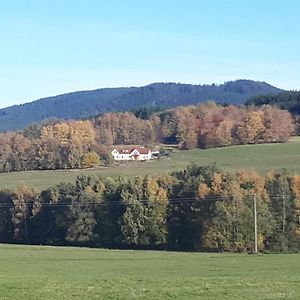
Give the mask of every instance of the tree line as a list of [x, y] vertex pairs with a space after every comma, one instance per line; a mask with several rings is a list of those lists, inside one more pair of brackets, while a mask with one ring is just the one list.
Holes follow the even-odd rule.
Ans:
[[83, 121], [68, 121], [51, 123], [43, 126], [33, 125], [29, 127], [22, 132], [16, 132], [0, 133], [0, 172], [32, 170], [67, 169], [95, 167], [99, 165], [101, 158], [103, 163], [109, 163], [110, 158], [107, 147], [96, 143], [95, 140], [95, 131], [91, 122], [87, 120]]
[[184, 149], [221, 147], [233, 145], [281, 142], [286, 142], [295, 131], [295, 127], [294, 120], [290, 113], [275, 107], [267, 106], [261, 107], [227, 106], [221, 106], [214, 103], [208, 103], [203, 105], [184, 107], [180, 107], [176, 109], [162, 113], [160, 116], [160, 131], [161, 137], [164, 142], [178, 142], [180, 148]]
[[246, 105], [255, 105], [259, 106], [266, 105], [272, 105], [277, 106], [282, 109], [285, 109], [296, 115], [300, 115], [300, 92], [298, 91], [289, 91], [287, 92], [282, 92], [278, 94], [269, 94], [258, 96], [253, 97], [246, 101]]
[[0, 243], [42, 244], [47, 245], [67, 245], [118, 248], [164, 249], [198, 251], [230, 251], [237, 252], [252, 251], [254, 246], [253, 198], [256, 197], [258, 225], [258, 243], [259, 251], [270, 251], [283, 252], [300, 250], [300, 176], [291, 174], [285, 171], [273, 172], [263, 176], [253, 171], [242, 171], [234, 173], [222, 171], [214, 165], [206, 166], [199, 166], [192, 164], [184, 170], [174, 172], [168, 175], [137, 177], [132, 179], [124, 178], [114, 179], [79, 175], [75, 183], [61, 183], [39, 193], [21, 184], [15, 191], [0, 191]]
[[212, 102], [209, 103], [177, 108], [158, 112], [152, 109], [137, 110], [134, 112], [106, 113], [91, 120], [73, 121], [61, 121], [49, 122], [41, 126], [32, 125], [21, 132], [14, 132], [0, 133], [0, 172], [46, 169], [68, 169], [94, 167], [102, 163], [108, 165], [113, 161], [110, 155], [113, 145], [151, 145], [159, 143], [175, 143], [182, 149], [223, 147], [231, 145], [282, 142], [286, 142], [295, 131], [295, 121], [290, 113], [277, 107], [265, 106], [261, 107], [227, 106], [218, 105]]

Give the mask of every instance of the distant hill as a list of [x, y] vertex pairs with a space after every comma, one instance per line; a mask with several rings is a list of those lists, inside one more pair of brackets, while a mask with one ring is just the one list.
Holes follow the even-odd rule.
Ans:
[[51, 118], [68, 119], [79, 119], [88, 117], [110, 111], [125, 111], [144, 106], [177, 107], [175, 106], [194, 104], [213, 100], [219, 103], [241, 104], [251, 97], [266, 94], [276, 94], [283, 91], [266, 83], [248, 80], [237, 80], [218, 85], [197, 85], [173, 83], [156, 83], [141, 87], [117, 88], [107, 88], [89, 91], [80, 91], [41, 99], [28, 103], [20, 105], [16, 105], [6, 108], [0, 110], [0, 131], [14, 130], [21, 129], [33, 123], [39, 123]]
[[246, 105], [255, 105], [259, 106], [268, 104], [271, 105], [275, 105], [283, 109], [289, 110], [292, 114], [295, 114], [300, 115], [300, 91], [285, 91], [287, 92], [282, 92], [278, 94], [273, 94], [256, 96], [249, 99], [246, 103]]

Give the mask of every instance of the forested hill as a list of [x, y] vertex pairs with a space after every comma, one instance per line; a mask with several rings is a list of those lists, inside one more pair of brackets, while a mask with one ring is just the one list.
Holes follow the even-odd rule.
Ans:
[[119, 111], [130, 110], [138, 107], [147, 106], [174, 107], [181, 105], [185, 105], [194, 104], [211, 100], [221, 103], [241, 104], [251, 97], [266, 94], [278, 94], [281, 90], [263, 82], [252, 81], [248, 80], [238, 80], [225, 83], [221, 85], [199, 85], [168, 83], [156, 83], [141, 87], [119, 88], [108, 88], [89, 91], [83, 91], [70, 93], [41, 99], [30, 103], [8, 107], [0, 110], [0, 131], [14, 130], [23, 128], [32, 123], [38, 123], [51, 118], [74, 119], [80, 119], [110, 111]]
[[275, 105], [282, 109], [288, 110], [292, 113], [295, 114], [300, 115], [300, 91], [290, 91], [286, 92], [282, 92], [278, 94], [255, 96], [249, 99], [246, 103], [248, 105], [256, 105], [258, 106], [267, 104], [275, 106]]

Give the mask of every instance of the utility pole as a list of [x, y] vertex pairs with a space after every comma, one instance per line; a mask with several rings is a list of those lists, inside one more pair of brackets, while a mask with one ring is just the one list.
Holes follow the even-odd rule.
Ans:
[[253, 199], [254, 215], [254, 242], [255, 240], [254, 249], [254, 253], [257, 253], [258, 251], [258, 246], [257, 229], [257, 216], [256, 199], [256, 195], [255, 193]]
[[286, 204], [285, 193], [283, 187], [282, 188], [282, 204], [283, 208], [282, 221], [282, 251], [286, 251], [285, 246], [285, 239], [286, 223]]

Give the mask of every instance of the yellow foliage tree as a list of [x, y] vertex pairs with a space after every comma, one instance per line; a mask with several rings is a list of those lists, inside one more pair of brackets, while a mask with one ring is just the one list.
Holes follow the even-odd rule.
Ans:
[[91, 122], [87, 120], [88, 121], [81, 121], [63, 122], [57, 123], [53, 125], [44, 126], [41, 130], [41, 138], [54, 138], [60, 142], [60, 144], [64, 145], [68, 144], [71, 140], [80, 141], [84, 144], [91, 144], [95, 143], [95, 131], [93, 126]]
[[[14, 232], [14, 239], [19, 240], [25, 239], [26, 234], [27, 236], [26, 227], [24, 229], [23, 223], [28, 217], [33, 216], [41, 209], [41, 207], [39, 199], [38, 194], [34, 189], [30, 188], [23, 184], [21, 184], [14, 193], [12, 197], [12, 201], [15, 206], [11, 209], [12, 217], [12, 221], [15, 227]], [[25, 225], [26, 226], [26, 222]]]
[[82, 157], [81, 167], [84, 168], [90, 168], [95, 167], [100, 165], [100, 159], [99, 155], [95, 152], [86, 152], [88, 153], [84, 153]]
[[296, 233], [299, 237], [300, 235], [300, 175], [294, 175], [292, 179], [292, 188], [295, 195], [295, 200], [296, 212], [298, 220], [298, 228], [296, 229]]
[[260, 142], [260, 141], [265, 130], [264, 121], [264, 115], [263, 111], [250, 111], [245, 119], [237, 128], [237, 138], [240, 143], [245, 144], [251, 144]]

